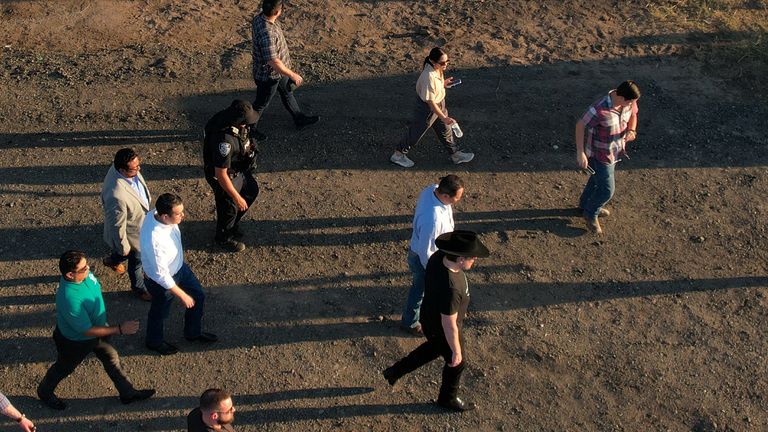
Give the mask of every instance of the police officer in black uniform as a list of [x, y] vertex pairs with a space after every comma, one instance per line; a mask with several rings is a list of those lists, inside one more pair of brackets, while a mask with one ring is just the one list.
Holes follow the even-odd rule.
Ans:
[[243, 236], [238, 223], [258, 196], [259, 188], [255, 176], [255, 161], [258, 150], [256, 138], [249, 138], [249, 127], [258, 121], [259, 116], [250, 103], [243, 100], [234, 100], [228, 108], [215, 114], [205, 126], [204, 152], [204, 164], [205, 178], [213, 190], [215, 196], [217, 219], [215, 239], [218, 245], [231, 252], [239, 252], [245, 249], [245, 245], [237, 240]]

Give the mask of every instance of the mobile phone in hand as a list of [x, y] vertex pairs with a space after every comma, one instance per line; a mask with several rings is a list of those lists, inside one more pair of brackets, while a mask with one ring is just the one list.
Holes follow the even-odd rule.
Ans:
[[447, 86], [447, 88], [452, 88], [461, 84], [462, 84], [462, 80], [458, 78], [457, 78], [453, 80], [450, 85]]

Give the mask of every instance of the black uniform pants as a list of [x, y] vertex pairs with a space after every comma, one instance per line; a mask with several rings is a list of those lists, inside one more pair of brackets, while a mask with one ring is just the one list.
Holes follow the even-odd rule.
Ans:
[[[218, 241], [226, 241], [232, 239], [234, 231], [243, 216], [248, 210], [240, 211], [234, 201], [219, 184], [217, 179], [212, 177], [206, 177], [207, 181], [213, 190], [215, 197], [217, 220], [215, 239]], [[232, 180], [233, 185], [245, 201], [249, 207], [252, 205], [259, 193], [259, 187], [257, 182], [250, 171], [235, 176]]]
[[[449, 366], [452, 359], [452, 351], [443, 334], [439, 335], [426, 335], [427, 341], [422, 344], [405, 357], [392, 366], [397, 379], [442, 356], [445, 363], [442, 373], [442, 381], [438, 401], [447, 401], [457, 396], [461, 376], [466, 366], [466, 361], [463, 359], [461, 363], [453, 368]], [[460, 342], [462, 349], [462, 355], [464, 355], [464, 341]]]
[[48, 398], [52, 396], [59, 383], [73, 372], [85, 359], [92, 351], [103, 365], [104, 369], [114, 384], [121, 396], [127, 397], [136, 391], [121, 369], [120, 360], [117, 352], [108, 342], [107, 338], [96, 338], [84, 341], [73, 341], [63, 336], [57, 327], [54, 331], [53, 336], [57, 351], [57, 360], [49, 369], [38, 388], [38, 395], [42, 398]]

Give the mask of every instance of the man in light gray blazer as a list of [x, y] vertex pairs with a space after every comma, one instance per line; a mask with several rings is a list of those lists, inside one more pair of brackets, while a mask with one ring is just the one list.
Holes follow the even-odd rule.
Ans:
[[[151, 197], [143, 177], [139, 171], [141, 161], [138, 155], [133, 149], [125, 148], [118, 151], [103, 183], [101, 198], [104, 211], [104, 240], [111, 249], [111, 255], [103, 259], [103, 264], [121, 275], [127, 271], [131, 282], [131, 288], [138, 297], [145, 301], [151, 301], [151, 296], [145, 288], [139, 242], [139, 233], [146, 214], [150, 210]], [[128, 265], [127, 270], [125, 264], [126, 260]]]

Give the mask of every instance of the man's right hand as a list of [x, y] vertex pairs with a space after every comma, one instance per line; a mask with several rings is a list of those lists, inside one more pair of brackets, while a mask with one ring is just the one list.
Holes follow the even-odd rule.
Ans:
[[580, 169], [586, 169], [588, 166], [588, 159], [585, 153], [583, 152], [578, 152], [577, 155], [577, 164]]
[[462, 355], [460, 351], [454, 351], [452, 354], [452, 359], [450, 363], [449, 364], [450, 367], [455, 367], [459, 365], [462, 361]]
[[296, 87], [300, 87], [303, 83], [303, 77], [297, 73], [294, 73], [290, 78], [292, 79], [296, 86]]
[[248, 209], [248, 205], [246, 201], [242, 198], [243, 197], [239, 195], [234, 198], [235, 203], [237, 206], [239, 211], [245, 211]]
[[36, 428], [32, 421], [31, 421], [25, 417], [23, 417], [18, 423], [22, 430], [26, 432], [35, 432]]
[[456, 122], [456, 120], [450, 117], [446, 117], [446, 118], [442, 120], [446, 126], [449, 126]]
[[181, 293], [183, 294], [180, 298], [182, 302], [187, 309], [190, 309], [194, 307], [195, 303], [194, 299], [186, 293]]
[[132, 320], [128, 321], [124, 321], [124, 322], [120, 324], [120, 329], [124, 335], [131, 335], [137, 333], [137, 332], [139, 328], [139, 322], [135, 320]]

